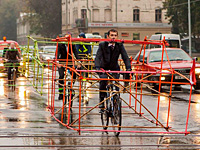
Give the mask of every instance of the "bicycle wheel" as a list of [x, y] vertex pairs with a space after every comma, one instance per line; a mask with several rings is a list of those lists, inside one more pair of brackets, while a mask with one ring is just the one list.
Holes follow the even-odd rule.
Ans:
[[12, 90], [15, 91], [15, 87], [16, 77], [16, 70], [17, 69], [13, 68], [12, 77]]
[[[105, 109], [105, 110], [101, 112], [101, 117], [102, 125], [104, 130], [107, 130], [109, 122], [109, 113], [108, 109]], [[104, 102], [105, 106], [106, 106], [107, 106], [106, 102]], [[106, 108], [107, 108], [108, 107], [106, 107]], [[106, 133], [107, 133], [107, 132], [106, 131]]]
[[[68, 124], [68, 118], [69, 118], [69, 124], [71, 124], [73, 122], [73, 112], [72, 112], [72, 108], [70, 108], [70, 110], [69, 110], [69, 108], [66, 107], [64, 108], [64, 113], [63, 113], [63, 123]], [[68, 114], [68, 112], [70, 113]], [[69, 112], [70, 111], [70, 112]]]
[[113, 109], [112, 113], [111, 120], [113, 128], [113, 130], [115, 130], [114, 134], [116, 135], [114, 136], [119, 136], [120, 132], [117, 132], [117, 130], [120, 131], [121, 129], [121, 120], [122, 122], [121, 113], [121, 102], [118, 95], [115, 95], [113, 98], [113, 104], [112, 109], [113, 107], [112, 111]]

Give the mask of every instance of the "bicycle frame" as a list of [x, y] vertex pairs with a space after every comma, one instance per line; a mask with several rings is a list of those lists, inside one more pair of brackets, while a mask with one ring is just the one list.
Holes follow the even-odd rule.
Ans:
[[[114, 85], [110, 80], [110, 83], [108, 83], [107, 88], [108, 93], [107, 91], [107, 97], [110, 97], [106, 102], [106, 107], [104, 108], [112, 112], [113, 111], [113, 107], [110, 108], [110, 106], [113, 106], [113, 96], [111, 97], [110, 96], [115, 94], [112, 94], [116, 91], [113, 91], [113, 87]], [[107, 105], [110, 104], [112, 105]]]
[[[106, 131], [109, 123], [109, 118], [111, 118], [111, 121], [115, 136], [119, 136], [121, 128], [121, 100], [119, 98], [119, 94], [115, 93], [114, 89], [113, 91], [114, 85], [115, 87], [117, 86], [113, 84], [111, 80], [111, 83], [110, 80], [107, 86], [107, 97], [108, 99], [104, 102], [105, 104], [105, 110], [102, 111], [101, 114], [102, 125], [105, 126], [102, 128]], [[118, 131], [116, 130], [115, 129], [116, 126], [118, 129]]]
[[9, 82], [8, 84], [12, 86], [12, 90], [15, 90], [15, 84], [17, 76], [17, 71], [16, 67], [18, 67], [17, 63], [18, 65], [18, 62], [14, 62], [10, 61], [11, 62], [7, 62], [10, 64], [8, 70], [8, 75], [9, 73], [9, 69], [10, 71], [10, 78], [9, 80], [8, 78]]

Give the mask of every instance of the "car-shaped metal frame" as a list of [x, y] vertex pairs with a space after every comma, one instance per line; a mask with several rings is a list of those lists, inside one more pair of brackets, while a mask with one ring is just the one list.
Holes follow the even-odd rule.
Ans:
[[[188, 82], [188, 81], [185, 77], [189, 78], [190, 80], [190, 71], [193, 64], [193, 59], [183, 50], [179, 48], [166, 48], [166, 52], [164, 49], [160, 48], [156, 48], [154, 49], [146, 49], [144, 55], [144, 50], [141, 50], [143, 51], [137, 53], [134, 59], [136, 61], [132, 63], [138, 63], [138, 60], [140, 63], [144, 63], [148, 66], [140, 66], [142, 70], [153, 71], [159, 70], [163, 72], [162, 73], [161, 81], [167, 81], [171, 82], [172, 74], [170, 73], [171, 69], [179, 73], [174, 73], [173, 78], [173, 82], [177, 82], [181, 83], [175, 85], [180, 85], [184, 82]], [[195, 90], [200, 89], [200, 64], [196, 62], [195, 67], [196, 85], [194, 85]], [[160, 73], [156, 74], [154, 74], [148, 77], [147, 80], [154, 81], [159, 81], [160, 77]], [[160, 89], [159, 88], [159, 83], [153, 83], [153, 82], [149, 84], [156, 90]], [[161, 64], [162, 57], [163, 55], [163, 61]], [[162, 85], [166, 85], [168, 84], [162, 83]], [[179, 75], [181, 74], [185, 76], [183, 76]], [[169, 58], [169, 62], [168, 60], [167, 58]], [[162, 67], [161, 69], [161, 65], [162, 63]], [[150, 74], [145, 74], [148, 75]]]

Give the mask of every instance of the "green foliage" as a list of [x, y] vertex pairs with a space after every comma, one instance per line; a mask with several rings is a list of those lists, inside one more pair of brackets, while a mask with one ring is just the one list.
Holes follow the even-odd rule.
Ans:
[[[188, 33], [188, 0], [166, 0], [166, 2], [164, 2], [164, 6], [167, 10], [166, 17], [169, 17], [170, 19], [170, 23], [172, 23], [172, 33], [179, 33], [181, 34]], [[197, 1], [191, 0], [191, 26], [192, 34], [193, 36], [200, 35], [200, 14], [199, 16], [200, 8], [200, 1]]]
[[30, 14], [25, 18], [25, 21], [29, 22], [31, 27], [31, 28], [30, 32], [39, 35], [46, 37], [53, 38], [60, 34], [61, 32], [61, 0], [23, 0], [26, 2], [27, 6], [24, 10], [26, 12]]
[[0, 11], [0, 17], [1, 15], [0, 24], [0, 39], [3, 39], [3, 36], [5, 36], [8, 38], [6, 39], [12, 40], [16, 40], [17, 38], [17, 33], [16, 22], [18, 14], [19, 9], [18, 9], [17, 5], [18, 1], [16, 0], [3, 0], [2, 2], [1, 0]]

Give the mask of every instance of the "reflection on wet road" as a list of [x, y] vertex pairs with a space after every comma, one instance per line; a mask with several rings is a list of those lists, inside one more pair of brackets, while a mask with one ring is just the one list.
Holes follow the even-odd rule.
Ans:
[[[200, 104], [200, 93], [193, 93], [192, 98], [190, 117], [188, 126], [188, 130], [192, 133], [188, 135], [164, 135], [152, 134], [121, 133], [118, 139], [112, 132], [108, 134], [99, 132], [81, 132], [81, 135], [74, 131], [62, 126], [52, 118], [46, 107], [47, 105], [47, 95], [40, 96], [25, 78], [21, 77], [17, 80], [16, 90], [12, 91], [7, 85], [7, 82], [5, 78], [0, 78], [0, 124], [1, 122], [0, 131], [1, 134], [0, 139], [0, 148], [9, 146], [15, 149], [25, 148], [34, 149], [38, 147], [45, 149], [55, 149], [59, 148], [78, 149], [103, 149], [119, 149], [134, 148], [136, 149], [141, 147], [146, 148], [152, 148], [161, 149], [181, 147], [184, 149], [188, 147], [196, 148], [200, 148]], [[169, 126], [176, 130], [184, 131], [185, 126], [189, 95], [186, 86], [181, 92], [177, 91], [173, 91], [174, 98], [171, 98], [171, 107], [169, 119]], [[122, 126], [144, 126], [150, 124], [146, 120], [142, 119], [137, 115], [132, 113], [128, 108], [123, 108], [123, 117]], [[84, 117], [81, 123], [91, 126], [99, 122], [101, 126], [99, 111], [97, 108], [91, 114]], [[144, 105], [148, 106], [152, 113], [156, 115], [158, 97], [154, 96], [147, 96], [143, 95], [143, 101]], [[166, 122], [167, 118], [166, 114], [169, 103], [169, 98], [160, 96], [160, 109], [159, 118], [162, 122]], [[98, 93], [90, 93], [89, 90], [83, 98], [83, 106], [94, 106], [98, 101]], [[73, 115], [71, 119], [77, 118], [78, 114], [78, 109], [75, 107], [72, 111]], [[59, 106], [63, 102], [56, 100], [55, 105]], [[121, 95], [124, 99], [128, 99], [128, 94], [123, 94]], [[74, 106], [78, 106], [78, 100], [75, 98]], [[83, 113], [89, 109], [87, 108], [83, 108]], [[154, 131], [154, 129], [142, 129], [145, 130], [150, 130]], [[136, 131], [141, 129], [134, 128]], [[133, 105], [135, 102], [133, 99], [132, 101]], [[139, 104], [136, 108], [139, 109]], [[144, 109], [142, 112], [146, 113]]]

